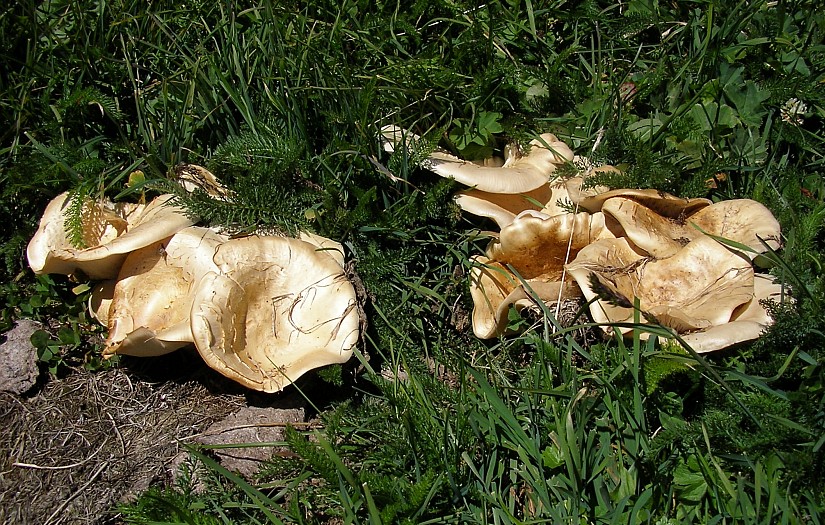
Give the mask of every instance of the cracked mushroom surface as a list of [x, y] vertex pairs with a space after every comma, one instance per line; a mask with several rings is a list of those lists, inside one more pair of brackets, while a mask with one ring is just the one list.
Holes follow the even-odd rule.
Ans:
[[207, 273], [199, 286], [192, 304], [191, 326], [196, 348], [209, 366], [226, 376], [252, 389], [267, 392], [277, 392], [313, 368], [349, 361], [359, 336], [359, 317], [355, 292], [336, 257], [316, 245], [297, 239], [263, 236], [251, 236], [228, 241], [218, 246], [213, 259], [219, 269]]
[[180, 208], [170, 203], [173, 195], [161, 195], [146, 205], [89, 201], [83, 204], [82, 221], [83, 242], [88, 248], [77, 248], [72, 245], [64, 228], [68, 203], [68, 193], [63, 193], [51, 201], [44, 213], [38, 229], [28, 244], [27, 255], [29, 265], [36, 274], [56, 273], [70, 275], [80, 270], [91, 279], [110, 279], [116, 277], [125, 258], [131, 252], [168, 237], [193, 223]]

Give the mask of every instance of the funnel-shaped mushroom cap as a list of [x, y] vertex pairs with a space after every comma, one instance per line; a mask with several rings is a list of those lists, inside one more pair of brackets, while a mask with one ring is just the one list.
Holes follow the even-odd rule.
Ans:
[[163, 355], [194, 341], [190, 329], [190, 313], [196, 286], [207, 272], [218, 270], [212, 259], [217, 247], [228, 238], [207, 228], [190, 227], [182, 230], [168, 239], [137, 250], [129, 255], [124, 263], [115, 285], [107, 320], [109, 334], [104, 352], [105, 357], [117, 354], [144, 356]]
[[[472, 320], [473, 333], [480, 339], [488, 339], [504, 334], [507, 328], [510, 305], [518, 310], [534, 306], [534, 302], [524, 285], [504, 266], [483, 256], [474, 256], [470, 279], [470, 290], [474, 305]], [[560, 281], [548, 282], [534, 280], [526, 283], [541, 301], [547, 303], [557, 302], [560, 296], [565, 299], [580, 296], [577, 286], [572, 279], [564, 283]]]
[[[641, 310], [655, 317], [658, 322], [681, 333], [727, 323], [735, 310], [753, 298], [754, 273], [749, 261], [706, 236], [690, 242], [674, 256], [660, 260], [650, 259], [644, 252], [633, 246], [624, 238], [601, 240], [581, 250], [575, 261], [567, 266], [569, 273], [578, 283], [588, 300], [597, 299], [598, 293], [591, 285], [590, 277], [594, 274], [603, 290], [632, 304], [633, 298], [638, 296]], [[633, 308], [613, 305], [599, 298], [589, 307], [595, 321], [601, 323], [633, 322]]]
[[779, 302], [783, 294], [782, 285], [775, 282], [770, 276], [755, 274], [753, 297], [746, 303], [738, 307], [732, 314], [730, 322], [709, 328], [706, 330], [683, 335], [682, 339], [698, 353], [703, 353], [719, 350], [740, 343], [755, 340], [773, 321], [760, 301], [767, 300]]
[[71, 274], [79, 270], [92, 279], [110, 279], [115, 277], [128, 253], [170, 236], [193, 223], [178, 207], [169, 204], [172, 195], [161, 195], [144, 207], [133, 205], [113, 205], [109, 203], [95, 203], [90, 200], [84, 207], [82, 218], [84, 241], [89, 248], [75, 249], [66, 235], [64, 227], [67, 194], [61, 194], [48, 205], [37, 231], [28, 245], [27, 254], [30, 266], [37, 274], [50, 273]]
[[[558, 166], [573, 159], [573, 152], [567, 145], [552, 134], [542, 134], [540, 138], [530, 142], [531, 150], [525, 156], [511, 155], [502, 167], [494, 167], [481, 165], [464, 160], [443, 151], [434, 151], [421, 165], [443, 177], [452, 178], [461, 183], [479, 190], [492, 193], [519, 194], [534, 190], [547, 183]], [[385, 149], [393, 151], [396, 145], [419, 139], [415, 135], [394, 126], [386, 126], [381, 130], [385, 140]]]
[[326, 365], [346, 362], [351, 356], [359, 335], [359, 320], [355, 292], [336, 259], [311, 244], [297, 239], [253, 236], [229, 241], [218, 247], [213, 260], [221, 270], [207, 274], [199, 286], [192, 308], [192, 331], [197, 349], [208, 365], [222, 374], [252, 389], [267, 392], [279, 391], [309, 370]]
[[498, 240], [492, 242], [488, 248], [488, 257], [505, 265], [513, 265], [525, 279], [540, 278], [544, 281], [557, 281], [561, 278], [564, 264], [574, 259], [579, 250], [600, 238], [614, 236], [605, 226], [605, 217], [602, 213], [591, 214], [583, 212], [578, 214], [567, 214], [544, 218], [523, 214], [502, 230]]

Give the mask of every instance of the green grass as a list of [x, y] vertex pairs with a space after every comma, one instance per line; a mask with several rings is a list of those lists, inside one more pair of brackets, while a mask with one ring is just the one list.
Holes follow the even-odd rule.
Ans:
[[[357, 381], [347, 375], [349, 401], [323, 408], [324, 429], [311, 437], [292, 431], [287, 440], [300, 459], [275, 460], [253, 487], [199, 455], [211, 481], [205, 494], [194, 494], [185, 476], [178, 487], [153, 489], [123, 511], [131, 523], [323, 522], [337, 518], [349, 523], [820, 523], [825, 462], [823, 219], [824, 215], [825, 17], [815, 2], [489, 2], [481, 6], [460, 2], [221, 2], [22, 1], [0, 10], [0, 130], [0, 204], [2, 328], [23, 314], [62, 318], [70, 344], [49, 340], [50, 363], [94, 355], [95, 349], [76, 343], [79, 309], [43, 310], [69, 285], [33, 279], [20, 255], [48, 198], [65, 189], [126, 199], [139, 197], [124, 181], [137, 168], [149, 179], [143, 190], [163, 188], [167, 172], [182, 160], [207, 165], [238, 194], [236, 206], [223, 206], [201, 194], [183, 201], [208, 222], [237, 230], [314, 231], [343, 242], [367, 291], [369, 327], [360, 353], [370, 357]], [[457, 187], [416, 167], [421, 152], [383, 153], [377, 138], [380, 126], [391, 122], [427, 135], [426, 148], [438, 144], [466, 156], [487, 154], [511, 139], [524, 142], [541, 131], [553, 131], [584, 155], [626, 168], [612, 185], [656, 188], [686, 196], [756, 199], [768, 205], [782, 224], [785, 245], [772, 272], [789, 284], [796, 303], [774, 309], [775, 325], [755, 344], [709, 356], [705, 365], [687, 354], [634, 339], [582, 346], [570, 330], [554, 335], [552, 315], [518, 321], [533, 328], [519, 336], [482, 344], [461, 325], [461, 314], [470, 311], [466, 279], [470, 256], [484, 250], [477, 228], [489, 226], [460, 216], [449, 197]], [[381, 373], [403, 368], [409, 378], [390, 382]]]

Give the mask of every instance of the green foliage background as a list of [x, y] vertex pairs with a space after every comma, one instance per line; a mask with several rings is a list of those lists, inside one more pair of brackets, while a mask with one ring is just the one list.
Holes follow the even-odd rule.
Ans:
[[[63, 190], [127, 200], [170, 187], [166, 177], [180, 161], [207, 165], [238, 196], [230, 206], [200, 193], [179, 196], [184, 205], [206, 222], [238, 231], [264, 230], [290, 234], [304, 228], [343, 242], [366, 291], [369, 326], [361, 352], [365, 371], [344, 376], [349, 402], [324, 408], [325, 429], [312, 438], [294, 431], [287, 438], [300, 460], [275, 462], [258, 487], [242, 484], [201, 457], [217, 480], [206, 497], [194, 495], [183, 478], [181, 488], [154, 489], [124, 513], [135, 523], [174, 519], [205, 523], [243, 521], [414, 523], [605, 522], [819, 522], [825, 437], [825, 391], [823, 387], [823, 282], [825, 15], [812, 0], [789, 2], [530, 1], [498, 0], [482, 4], [457, 1], [155, 2], [84, 0], [22, 0], [0, 8], [0, 208], [2, 329], [20, 315], [56, 319], [72, 330], [41, 342], [51, 358], [94, 363], [95, 350], [78, 343], [91, 328], [82, 316], [82, 298], [65, 302], [74, 283], [32, 278], [21, 254], [47, 201]], [[469, 256], [483, 250], [482, 224], [460, 216], [450, 197], [456, 186], [416, 167], [436, 144], [469, 158], [497, 153], [508, 140], [523, 142], [550, 130], [592, 159], [624, 167], [624, 173], [604, 181], [615, 186], [652, 187], [686, 196], [756, 199], [770, 207], [782, 224], [786, 244], [774, 273], [790, 285], [794, 306], [773, 306], [776, 323], [758, 342], [699, 360], [691, 354], [634, 340], [583, 345], [570, 329], [553, 332], [553, 315], [515, 321], [532, 327], [521, 336], [483, 344], [467, 331]], [[382, 152], [377, 132], [384, 124], [402, 125], [426, 137], [413, 151]], [[134, 170], [143, 170], [148, 184], [130, 189], [125, 183]], [[406, 381], [389, 381], [385, 376], [403, 368]]]

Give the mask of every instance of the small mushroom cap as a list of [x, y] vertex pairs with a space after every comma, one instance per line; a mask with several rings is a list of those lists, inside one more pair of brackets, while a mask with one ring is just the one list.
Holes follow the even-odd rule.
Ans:
[[163, 355], [192, 342], [189, 317], [196, 286], [207, 272], [218, 270], [212, 258], [218, 246], [228, 238], [209, 229], [200, 227], [188, 227], [167, 239], [137, 250], [126, 258], [115, 285], [107, 318], [109, 332], [104, 353], [105, 358], [116, 353], [143, 356]]
[[[421, 165], [443, 177], [449, 178], [482, 191], [493, 193], [518, 194], [532, 191], [547, 183], [558, 166], [573, 159], [573, 151], [553, 134], [545, 134], [530, 142], [531, 149], [527, 155], [522, 156], [514, 155], [510, 156], [502, 167], [490, 167], [467, 161], [440, 150], [434, 151]], [[419, 140], [416, 135], [394, 126], [385, 126], [382, 130], [382, 134], [385, 139], [385, 149], [392, 152], [397, 144]]]
[[81, 249], [74, 248], [66, 235], [64, 224], [66, 216], [64, 212], [68, 195], [64, 193], [53, 200], [47, 207], [38, 229], [28, 245], [27, 254], [30, 266], [38, 274], [49, 273], [72, 274], [79, 270], [92, 279], [110, 279], [116, 277], [120, 268], [128, 253], [170, 236], [193, 223], [179, 208], [170, 204], [171, 195], [161, 195], [144, 207], [133, 205], [117, 205], [89, 202], [84, 209], [83, 220], [84, 240], [89, 248]]
[[[473, 333], [480, 339], [494, 338], [505, 333], [509, 319], [509, 309], [511, 305], [518, 310], [534, 306], [534, 301], [522, 283], [504, 266], [483, 256], [472, 257], [473, 267], [470, 273], [470, 290], [474, 305], [472, 320]], [[527, 281], [527, 283], [538, 298], [547, 304], [558, 301], [559, 297], [565, 299], [580, 296], [578, 288], [572, 279], [564, 283], [560, 282]]]
[[[700, 237], [690, 242], [674, 256], [660, 260], [651, 259], [640, 249], [631, 245], [626, 238], [600, 240], [581, 250], [575, 261], [567, 266], [569, 273], [578, 282], [587, 300], [597, 299], [599, 294], [591, 287], [590, 276], [595, 275], [603, 289], [619, 298], [632, 302], [634, 297], [639, 297], [641, 310], [655, 317], [661, 323], [679, 332], [701, 329], [729, 322], [735, 309], [753, 298], [754, 274], [750, 261], [708, 237]], [[633, 308], [612, 305], [599, 298], [591, 304], [590, 309], [595, 321], [601, 323], [632, 322]]]
[[229, 241], [219, 246], [214, 256], [219, 271], [207, 273], [200, 285], [192, 304], [191, 327], [197, 349], [208, 365], [224, 375], [252, 389], [267, 392], [279, 391], [309, 370], [330, 364], [346, 362], [351, 356], [359, 335], [359, 321], [355, 292], [337, 260], [311, 244], [297, 239], [253, 236]]

